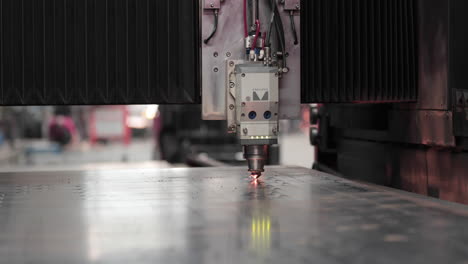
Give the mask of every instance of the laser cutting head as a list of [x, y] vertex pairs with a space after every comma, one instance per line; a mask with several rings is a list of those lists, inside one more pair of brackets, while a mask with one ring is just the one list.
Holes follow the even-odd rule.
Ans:
[[261, 176], [264, 171], [264, 167], [268, 156], [268, 146], [266, 145], [248, 145], [244, 146], [244, 158], [247, 160], [248, 164], [248, 170], [253, 178], [257, 178]]
[[235, 85], [236, 94], [235, 99], [235, 105], [237, 130], [240, 142], [244, 147], [244, 157], [247, 161], [248, 165], [248, 170], [254, 178], [259, 177], [264, 171], [264, 167], [266, 163], [269, 145], [277, 144], [278, 140], [278, 114], [279, 108], [278, 104], [279, 84], [278, 70], [274, 67], [268, 67], [260, 63], [247, 63], [245, 62], [236, 66], [233, 81]]
[[[278, 122], [280, 117], [284, 119], [299, 117], [300, 109], [300, 48], [295, 28], [295, 20], [299, 22], [299, 1], [293, 0], [295, 8], [291, 9], [290, 0], [283, 1], [283, 9], [274, 1], [265, 1], [253, 0], [251, 4], [246, 5], [247, 1], [211, 1], [205, 0], [204, 11], [202, 15], [202, 28], [203, 36], [207, 38], [202, 46], [203, 86], [203, 116], [211, 120], [226, 119], [227, 123], [228, 133], [237, 133], [240, 143], [244, 148], [244, 156], [248, 164], [248, 170], [252, 176], [256, 178], [262, 175], [267, 158], [267, 150], [269, 145], [278, 144], [279, 128]], [[292, 32], [285, 31], [282, 24], [283, 17], [291, 20]], [[225, 15], [236, 17], [231, 20], [217, 19]], [[244, 19], [237, 20], [239, 12], [244, 14]], [[229, 12], [217, 12], [223, 8], [223, 4]], [[244, 40], [242, 45], [239, 39], [243, 34]], [[219, 21], [221, 30], [216, 33]], [[220, 95], [224, 95], [224, 100]]]

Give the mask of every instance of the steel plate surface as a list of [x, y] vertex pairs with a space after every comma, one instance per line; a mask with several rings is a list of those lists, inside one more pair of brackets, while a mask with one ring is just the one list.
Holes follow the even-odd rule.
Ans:
[[80, 263], [270, 263], [467, 263], [468, 259], [468, 207], [369, 185], [349, 181], [307, 169], [282, 167], [269, 167], [263, 180], [253, 183], [246, 178], [245, 168], [103, 170], [7, 173], [0, 173], [0, 263]]

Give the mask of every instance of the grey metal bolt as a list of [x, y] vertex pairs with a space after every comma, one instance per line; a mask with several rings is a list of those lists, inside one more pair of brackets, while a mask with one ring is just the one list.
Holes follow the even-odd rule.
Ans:
[[240, 76], [245, 77], [247, 75], [244, 73]]
[[234, 66], [234, 62], [232, 61], [230, 61], [229, 64], [229, 66], [233, 67]]
[[232, 104], [230, 104], [229, 108], [230, 110], [234, 110], [235, 106]]
[[230, 88], [234, 88], [235, 87], [235, 83], [234, 82], [230, 82]]
[[213, 9], [214, 5], [212, 2], [210, 5]]
[[246, 103], [244, 102], [243, 101], [241, 105], [244, 107], [246, 106]]
[[215, 73], [219, 71], [219, 70], [216, 66], [213, 70]]
[[218, 55], [218, 52], [214, 52], [213, 56], [216, 57], [218, 57], [219, 53]]
[[277, 135], [277, 129], [275, 128], [273, 128], [272, 131], [274, 135]]
[[298, 4], [296, 4], [296, 9], [299, 10], [300, 9], [300, 5]]
[[227, 57], [231, 57], [232, 54], [229, 52], [227, 52], [226, 55]]
[[248, 134], [248, 130], [249, 129], [245, 128], [243, 129], [243, 133], [247, 135]]

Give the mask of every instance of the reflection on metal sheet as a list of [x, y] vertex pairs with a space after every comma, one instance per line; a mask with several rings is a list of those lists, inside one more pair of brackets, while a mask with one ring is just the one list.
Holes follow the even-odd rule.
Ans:
[[104, 263], [177, 263], [186, 264], [253, 263], [373, 263], [376, 259], [386, 263], [436, 263], [460, 263], [468, 258], [468, 252], [461, 250], [468, 241], [468, 234], [463, 231], [468, 219], [468, 207], [451, 205], [434, 200], [349, 181], [306, 169], [286, 167], [270, 167], [258, 183], [254, 184], [244, 175], [245, 168], [119, 170], [99, 171], [0, 173], [0, 201], [0, 262], [9, 264], [30, 263], [46, 264], [53, 263]]
[[270, 219], [266, 216], [259, 216], [252, 219], [251, 228], [251, 242], [250, 240], [251, 249], [258, 254], [262, 255], [267, 254], [270, 249], [271, 245], [271, 230], [270, 232], [271, 223]]

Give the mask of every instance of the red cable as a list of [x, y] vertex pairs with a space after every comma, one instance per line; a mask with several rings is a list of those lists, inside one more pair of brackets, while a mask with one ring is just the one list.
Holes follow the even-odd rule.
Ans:
[[257, 29], [256, 27], [256, 32], [255, 37], [253, 43], [253, 49], [255, 50], [257, 46], [257, 43], [258, 37], [260, 33], [260, 22], [261, 21], [257, 20], [255, 22]]
[[244, 0], [243, 5], [244, 21], [244, 28], [245, 38], [249, 37], [248, 36], [248, 32], [247, 19], [247, 0]]

